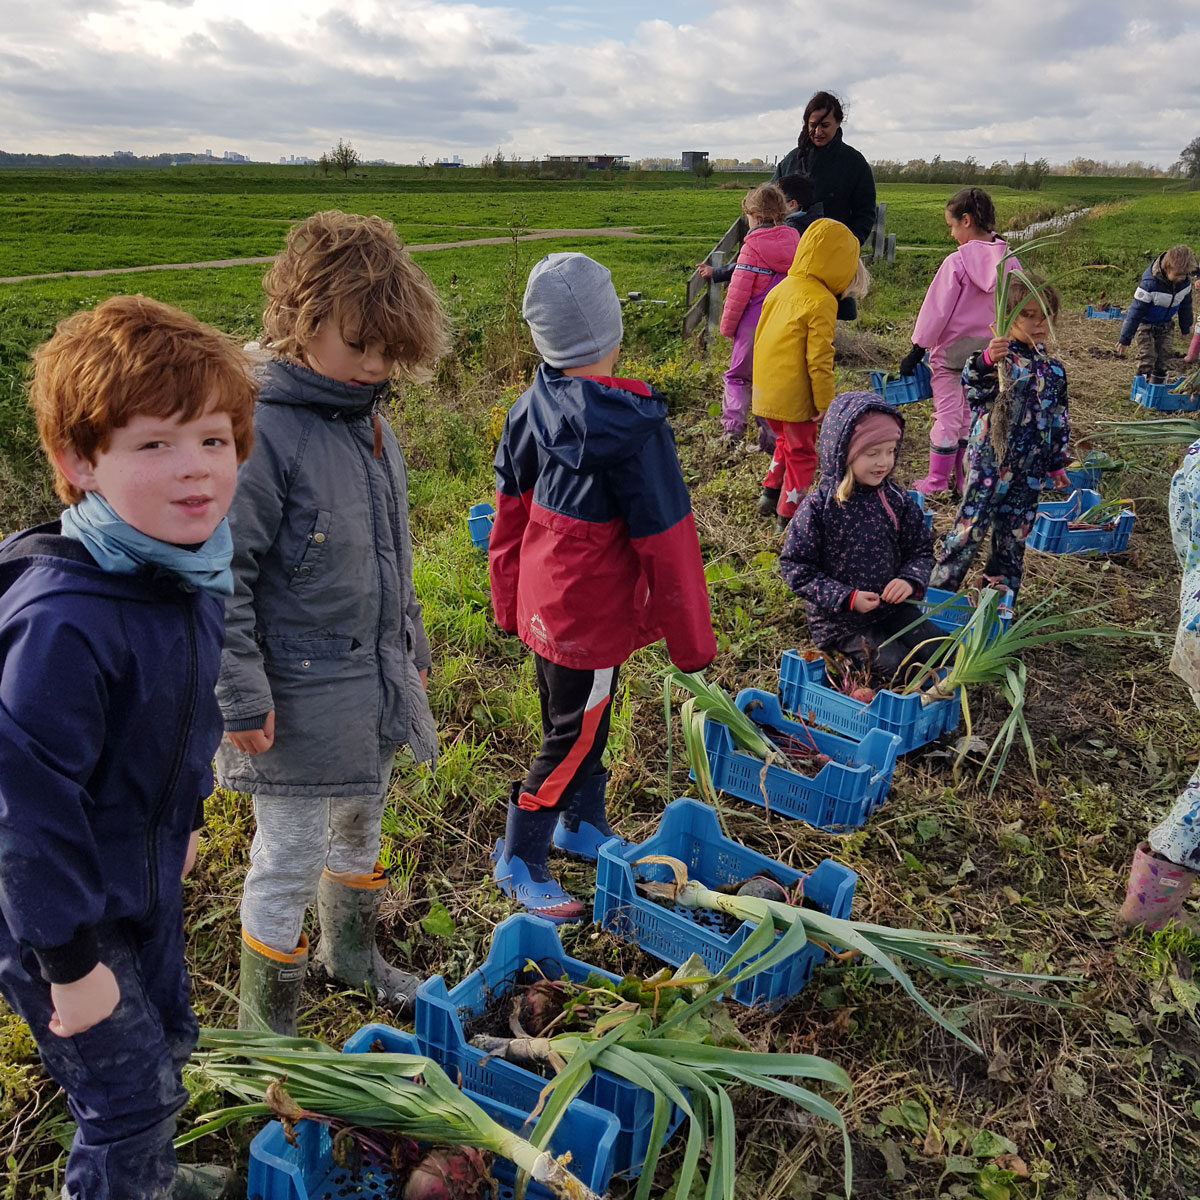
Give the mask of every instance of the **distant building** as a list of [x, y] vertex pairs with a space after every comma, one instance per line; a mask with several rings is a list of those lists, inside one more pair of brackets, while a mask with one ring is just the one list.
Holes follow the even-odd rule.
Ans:
[[211, 149], [205, 149], [204, 156], [208, 158], [213, 158], [213, 153]]
[[450, 167], [455, 168], [464, 166], [463, 159], [459, 155], [455, 155], [451, 158], [444, 158], [435, 160], [434, 167]]
[[691, 171], [698, 165], [707, 164], [709, 156], [707, 151], [684, 151], [682, 154], [682, 170], [687, 171]]
[[280, 165], [312, 165], [314, 160], [307, 156], [301, 155], [288, 155], [284, 156], [280, 156], [279, 161]]
[[111, 156], [115, 159], [133, 159], [135, 156], [134, 152], [129, 150], [114, 150]]
[[620, 169], [625, 166], [624, 160], [629, 156], [621, 154], [595, 154], [591, 155], [547, 155], [544, 160], [549, 165], [583, 166], [589, 170], [597, 170]]

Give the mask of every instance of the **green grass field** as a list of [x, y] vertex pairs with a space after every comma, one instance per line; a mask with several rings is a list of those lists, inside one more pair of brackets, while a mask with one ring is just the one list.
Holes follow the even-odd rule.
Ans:
[[[852, 1075], [854, 1096], [842, 1102], [853, 1144], [857, 1196], [919, 1200], [1189, 1200], [1200, 1195], [1200, 941], [1183, 931], [1126, 939], [1111, 932], [1131, 847], [1164, 812], [1200, 754], [1200, 727], [1186, 689], [1166, 668], [1177, 617], [1178, 577], [1166, 523], [1166, 486], [1180, 453], [1105, 445], [1127, 463], [1104, 483], [1105, 494], [1136, 499], [1139, 517], [1129, 553], [1105, 560], [1028, 554], [1024, 604], [1052, 594], [1055, 609], [1155, 637], [1041, 648], [1027, 657], [1037, 778], [1016, 754], [991, 798], [967, 770], [956, 778], [946, 745], [902, 758], [887, 802], [858, 832], [826, 833], [725, 797], [723, 816], [737, 839], [802, 870], [830, 855], [857, 871], [856, 918], [978, 933], [1006, 966], [1075, 976], [1052, 1009], [923, 978], [919, 984], [985, 1047], [980, 1059], [914, 1011], [897, 988], [857, 966], [829, 966], [778, 1013], [732, 1009], [741, 1033], [756, 1047], [826, 1054]], [[442, 745], [437, 772], [400, 769], [385, 824], [384, 860], [398, 869], [388, 913], [389, 952], [422, 973], [442, 972], [453, 985], [481, 961], [495, 924], [514, 910], [491, 885], [487, 853], [501, 829], [507, 781], [522, 774], [540, 736], [531, 660], [492, 623], [485, 560], [469, 545], [466, 506], [490, 495], [496, 419], [516, 396], [536, 357], [516, 313], [530, 265], [552, 249], [584, 249], [611, 267], [618, 290], [667, 302], [627, 306], [623, 373], [649, 378], [667, 394], [704, 553], [720, 652], [710, 675], [732, 692], [749, 685], [773, 689], [783, 648], [808, 645], [801, 607], [776, 572], [777, 540], [753, 511], [764, 460], [718, 451], [716, 414], [728, 343], [706, 353], [678, 338], [688, 274], [737, 213], [739, 191], [696, 187], [689, 178], [539, 183], [368, 170], [363, 179], [316, 179], [310, 171], [203, 168], [156, 172], [0, 174], [0, 274], [224, 257], [230, 245], [278, 248], [288, 220], [325, 206], [384, 213], [406, 230], [436, 231], [461, 223], [464, 239], [511, 227], [586, 228], [625, 224], [657, 235], [646, 239], [579, 238], [418, 253], [455, 319], [454, 349], [430, 387], [403, 389], [392, 413], [409, 461], [416, 583], [436, 660], [429, 687]], [[1196, 193], [1162, 192], [1161, 181], [1048, 179], [1042, 193], [995, 192], [1002, 225], [1094, 206], [1046, 260], [1054, 270], [1111, 263], [1109, 272], [1072, 276], [1057, 340], [1070, 383], [1076, 448], [1107, 418], [1130, 418], [1130, 363], [1114, 359], [1115, 323], [1083, 321], [1082, 300], [1102, 286], [1123, 305], [1150, 251], [1195, 235]], [[117, 292], [141, 291], [187, 309], [244, 339], [259, 333], [261, 266], [0, 284], [0, 528], [9, 530], [54, 514], [22, 394], [26, 358], [62, 316]], [[879, 189], [902, 251], [894, 264], [870, 263], [874, 282], [855, 327], [839, 332], [837, 370], [841, 387], [862, 387], [870, 368], [895, 368], [932, 271], [950, 247], [941, 213], [949, 188], [910, 184]], [[193, 997], [202, 1022], [231, 1024], [237, 968], [237, 907], [251, 829], [248, 799], [220, 793], [211, 801], [199, 864], [186, 886]], [[0, 1006], [0, 1200], [55, 1200], [71, 1126], [60, 1092], [42, 1075], [28, 1031]], [[647, 837], [667, 799], [692, 790], [678, 753], [668, 776], [661, 693], [662, 643], [638, 652], [627, 667], [610, 743], [612, 820], [626, 837]], [[739, 1098], [739, 1195], [823, 1200], [840, 1193], [841, 1143], [781, 1100]], [[366, 999], [309, 979], [301, 1028], [336, 1044], [378, 1013]], [[570, 953], [615, 971], [657, 966], [628, 945], [585, 925], [563, 934]], [[909, 405], [900, 478], [922, 472], [929, 405]], [[244, 1165], [253, 1125], [195, 1146], [196, 1155]], [[976, 733], [990, 741], [1003, 713], [994, 696], [976, 700]], [[681, 1151], [677, 1142], [661, 1161], [653, 1194], [669, 1198]], [[568, 863], [563, 879], [586, 902], [593, 892], [592, 870]], [[934, 504], [936, 530], [945, 530], [954, 513], [944, 497]], [[213, 1107], [216, 1097], [196, 1093], [186, 1118]]]

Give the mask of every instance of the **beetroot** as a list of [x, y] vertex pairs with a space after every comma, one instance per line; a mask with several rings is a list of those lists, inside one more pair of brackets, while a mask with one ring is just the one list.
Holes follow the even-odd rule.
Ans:
[[865, 703], [869, 703], [874, 700], [876, 694], [876, 690], [865, 686], [859, 686], [853, 688], [849, 693], [850, 698]]
[[482, 1200], [491, 1193], [492, 1180], [487, 1162], [481, 1152], [473, 1147], [440, 1147], [431, 1149], [413, 1169], [404, 1188], [403, 1200]]
[[540, 1036], [546, 1028], [556, 1021], [564, 1011], [566, 998], [564, 984], [560, 980], [539, 979], [530, 985], [521, 996], [518, 1009], [518, 1019], [524, 1032], [535, 1037]]

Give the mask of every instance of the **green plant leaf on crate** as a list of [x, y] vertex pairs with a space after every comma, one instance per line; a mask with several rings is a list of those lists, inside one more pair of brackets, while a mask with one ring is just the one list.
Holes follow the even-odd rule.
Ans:
[[1200, 438], [1200, 420], [1179, 417], [1140, 421], [1100, 421], [1103, 431], [1112, 431], [1112, 436], [1134, 445], [1189, 444]]

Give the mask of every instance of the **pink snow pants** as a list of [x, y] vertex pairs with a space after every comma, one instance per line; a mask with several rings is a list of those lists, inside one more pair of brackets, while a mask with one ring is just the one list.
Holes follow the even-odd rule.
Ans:
[[959, 443], [968, 437], [971, 421], [970, 412], [961, 378], [961, 369], [948, 368], [944, 362], [944, 353], [939, 347], [930, 354], [933, 400], [933, 422], [930, 435], [930, 444], [940, 447], [958, 447]]

